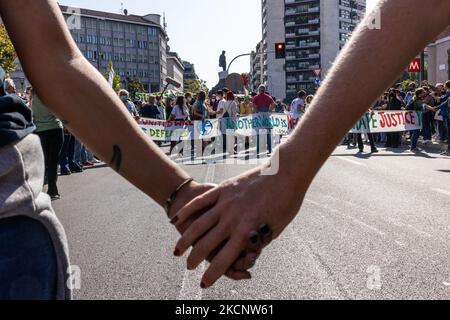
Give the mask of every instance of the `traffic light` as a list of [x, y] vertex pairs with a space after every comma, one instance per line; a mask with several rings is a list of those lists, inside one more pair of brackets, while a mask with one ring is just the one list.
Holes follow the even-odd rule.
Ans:
[[276, 59], [285, 59], [286, 57], [286, 47], [285, 43], [276, 43], [275, 46], [275, 53]]

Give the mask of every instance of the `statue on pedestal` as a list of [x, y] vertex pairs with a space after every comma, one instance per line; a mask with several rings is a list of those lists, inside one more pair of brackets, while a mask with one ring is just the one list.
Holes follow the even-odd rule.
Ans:
[[227, 66], [226, 55], [225, 56], [226, 51], [222, 51], [222, 55], [220, 56], [219, 63], [219, 67], [222, 67], [224, 72], [225, 71], [227, 70]]

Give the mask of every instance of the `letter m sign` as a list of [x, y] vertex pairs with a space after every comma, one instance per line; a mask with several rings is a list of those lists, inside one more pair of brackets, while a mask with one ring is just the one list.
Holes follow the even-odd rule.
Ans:
[[410, 64], [408, 70], [408, 72], [413, 73], [419, 73], [421, 70], [421, 59], [419, 58], [415, 58]]

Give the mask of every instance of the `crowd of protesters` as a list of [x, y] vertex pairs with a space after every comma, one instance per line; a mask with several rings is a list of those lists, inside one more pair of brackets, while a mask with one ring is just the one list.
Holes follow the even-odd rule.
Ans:
[[[450, 156], [449, 132], [450, 124], [450, 80], [443, 84], [442, 82], [432, 86], [425, 80], [420, 87], [414, 82], [410, 82], [404, 89], [400, 83], [391, 88], [378, 99], [369, 111], [417, 111], [422, 113], [422, 130], [414, 130], [406, 132], [394, 132], [388, 133], [366, 134], [366, 141], [370, 144], [372, 153], [378, 152], [376, 145], [380, 145], [386, 148], [399, 148], [404, 141], [410, 140], [410, 150], [413, 152], [419, 152], [423, 151], [418, 147], [419, 138], [422, 137], [422, 141], [425, 146], [434, 142], [449, 145], [441, 155]], [[362, 134], [349, 134], [344, 142], [350, 147], [357, 146], [360, 152], [364, 152], [364, 143], [362, 138]]]
[[45, 164], [45, 182], [48, 186], [47, 192], [53, 201], [61, 198], [57, 185], [58, 174], [65, 176], [77, 173], [82, 173], [84, 169], [91, 167], [101, 163], [92, 153], [65, 128], [64, 123], [52, 113], [47, 108], [33, 91], [32, 87], [27, 87], [23, 93], [18, 93], [13, 80], [6, 78], [4, 86], [6, 95], [16, 95], [23, 99], [25, 104], [33, 110], [33, 121], [36, 127], [35, 133], [39, 136], [44, 154]]
[[[274, 113], [289, 114], [294, 123], [301, 118], [313, 101], [314, 97], [301, 90], [293, 101], [288, 106], [266, 91], [266, 87], [261, 85], [258, 90], [247, 95], [236, 95], [226, 87], [208, 96], [206, 92], [188, 93], [179, 96], [171, 95], [164, 97], [157, 95], [150, 95], [144, 100], [133, 100], [127, 90], [119, 90], [118, 95], [127, 111], [137, 120], [141, 117], [166, 121], [188, 121], [248, 116], [257, 113]], [[442, 155], [450, 156], [450, 81], [433, 86], [425, 81], [420, 87], [414, 82], [409, 83], [405, 89], [399, 83], [387, 91], [376, 101], [369, 111], [394, 111], [405, 110], [422, 112], [423, 129], [403, 132], [356, 134], [348, 134], [344, 142], [349, 148], [356, 147], [364, 153], [364, 142], [370, 144], [372, 153], [378, 152], [377, 145], [381, 145], [387, 148], [399, 148], [404, 141], [411, 140], [411, 152], [421, 152], [417, 143], [422, 135], [424, 145], [436, 142], [448, 144], [448, 148]], [[89, 150], [68, 131], [63, 122], [52, 114], [29, 86], [22, 94], [18, 94], [14, 82], [10, 79], [6, 79], [4, 86], [6, 94], [14, 94], [22, 98], [33, 111], [33, 118], [36, 128], [36, 133], [40, 138], [44, 154], [46, 171], [45, 182], [48, 186], [48, 193], [52, 200], [58, 200], [60, 196], [57, 185], [58, 174], [65, 175], [80, 173], [85, 169], [101, 163]], [[266, 129], [263, 135], [267, 134], [267, 153], [271, 155], [273, 135], [270, 129]], [[227, 151], [227, 141], [226, 130], [222, 128], [224, 158]], [[260, 132], [256, 132], [257, 155], [260, 151]], [[245, 137], [245, 149], [248, 150], [251, 137]], [[174, 149], [177, 142], [171, 141], [170, 152]], [[236, 154], [237, 143], [234, 139], [233, 146]], [[163, 142], [157, 142], [160, 146]]]

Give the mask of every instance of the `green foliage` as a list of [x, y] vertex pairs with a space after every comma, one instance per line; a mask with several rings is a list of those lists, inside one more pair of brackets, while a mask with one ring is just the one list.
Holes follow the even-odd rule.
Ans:
[[3, 24], [0, 24], [0, 65], [8, 75], [15, 70], [15, 66], [14, 62], [17, 57], [14, 47], [9, 37], [5, 27]]
[[206, 81], [198, 79], [196, 80], [186, 80], [184, 83], [184, 92], [187, 93], [189, 92], [195, 94], [201, 91], [205, 91], [207, 95], [209, 93], [209, 89], [206, 84]]
[[136, 76], [128, 82], [128, 90], [130, 93], [131, 97], [133, 97], [134, 98], [136, 93], [146, 93], [144, 86], [140, 80], [139, 77]]

